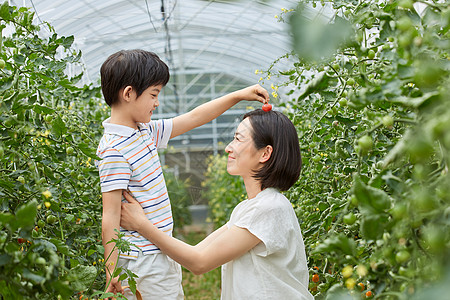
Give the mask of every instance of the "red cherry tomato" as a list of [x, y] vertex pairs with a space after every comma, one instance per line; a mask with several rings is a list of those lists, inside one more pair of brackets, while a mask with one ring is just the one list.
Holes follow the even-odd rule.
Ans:
[[272, 105], [268, 103], [267, 103], [262, 106], [262, 110], [267, 112], [271, 110], [272, 110]]

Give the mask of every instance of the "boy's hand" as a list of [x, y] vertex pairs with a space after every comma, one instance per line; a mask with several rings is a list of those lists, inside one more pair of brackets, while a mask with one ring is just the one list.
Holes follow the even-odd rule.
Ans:
[[248, 87], [238, 91], [237, 92], [241, 100], [256, 101], [258, 101], [264, 103], [268, 103], [269, 99], [269, 94], [266, 89], [265, 89], [261, 86], [258, 84], [254, 84], [256, 85], [250, 86]]
[[128, 202], [127, 204], [122, 202], [121, 207], [121, 215], [120, 226], [128, 230], [139, 231], [143, 224], [149, 222], [141, 206], [129, 193], [124, 190], [123, 195]]

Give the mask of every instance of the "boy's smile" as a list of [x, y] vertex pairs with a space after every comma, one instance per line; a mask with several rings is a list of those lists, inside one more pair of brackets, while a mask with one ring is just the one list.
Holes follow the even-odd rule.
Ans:
[[149, 86], [140, 96], [133, 99], [130, 104], [132, 105], [131, 110], [131, 115], [134, 122], [139, 123], [146, 123], [150, 122], [154, 111], [159, 105], [158, 97], [163, 87], [162, 85], [158, 85], [154, 86]]

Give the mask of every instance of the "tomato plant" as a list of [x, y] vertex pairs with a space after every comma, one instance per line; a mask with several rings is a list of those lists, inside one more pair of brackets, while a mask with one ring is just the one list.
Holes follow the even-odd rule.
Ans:
[[76, 291], [89, 289], [97, 278], [97, 288], [102, 288], [102, 267], [98, 260], [102, 257], [101, 250], [99, 222], [101, 213], [97, 174], [94, 164], [96, 141], [101, 133], [100, 121], [107, 116], [100, 104], [100, 91], [98, 87], [77, 85], [82, 74], [70, 78], [65, 72], [68, 64], [77, 64], [82, 54], [71, 49], [73, 37], [59, 37], [50, 25], [45, 24], [51, 34], [45, 39], [37, 38], [40, 27], [33, 24], [34, 14], [27, 9], [10, 6], [5, 2], [0, 7], [0, 32], [8, 25], [10, 34], [2, 35], [0, 59], [6, 63], [0, 71], [0, 145], [1, 149], [0, 164], [0, 196], [1, 201], [0, 226], [5, 235], [0, 246], [0, 253], [2, 258], [0, 282], [1, 293], [4, 297], [17, 299], [28, 298], [68, 299]]
[[[449, 43], [450, 9], [445, 1], [347, 1], [335, 0], [331, 1], [300, 1], [294, 10], [284, 11], [279, 20], [288, 20], [292, 31], [294, 51], [283, 56], [293, 62], [290, 69], [278, 71], [275, 63], [266, 70], [266, 78], [278, 76], [285, 83], [279, 85], [277, 104], [290, 117], [297, 129], [302, 150], [303, 168], [299, 181], [286, 194], [293, 204], [301, 225], [310, 267], [314, 266], [310, 273], [319, 275], [322, 283], [309, 285], [316, 299], [363, 299], [367, 298], [388, 299], [445, 299], [450, 281], [449, 275], [450, 233], [449, 227], [450, 177], [448, 173], [450, 142], [450, 78]], [[315, 7], [319, 10], [323, 4], [332, 9], [331, 20], [323, 23], [321, 18], [311, 18], [308, 11]], [[239, 195], [235, 194], [234, 202], [239, 200]]]
[[[43, 23], [50, 35], [45, 38], [39, 38], [40, 26], [34, 25], [34, 13], [26, 8], [17, 8], [5, 2], [0, 5], [0, 33], [7, 27], [9, 34], [0, 34], [0, 204], [0, 294], [6, 299], [78, 299], [78, 293], [88, 296], [100, 296], [105, 284], [103, 256], [104, 249], [101, 242], [101, 208], [102, 204], [97, 170], [94, 165], [95, 152], [103, 130], [101, 123], [109, 115], [98, 86], [80, 84], [81, 74], [70, 77], [66, 71], [69, 64], [78, 64], [82, 54], [72, 48], [73, 37], [60, 37], [49, 24]], [[186, 213], [186, 199], [173, 193], [175, 225], [180, 226], [190, 221]], [[172, 191], [181, 191], [182, 184], [177, 184]], [[118, 243], [118, 247], [126, 247], [126, 243]]]

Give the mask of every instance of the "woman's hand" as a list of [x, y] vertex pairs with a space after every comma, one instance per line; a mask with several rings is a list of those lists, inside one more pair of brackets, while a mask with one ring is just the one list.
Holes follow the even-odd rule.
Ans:
[[149, 221], [145, 215], [143, 210], [140, 204], [127, 192], [123, 190], [123, 195], [128, 202], [129, 203], [121, 203], [121, 213], [120, 226], [128, 230], [139, 231], [145, 223]]

